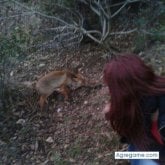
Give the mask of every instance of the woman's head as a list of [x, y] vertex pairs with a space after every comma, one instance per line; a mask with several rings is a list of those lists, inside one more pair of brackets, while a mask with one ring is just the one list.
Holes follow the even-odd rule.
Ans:
[[151, 85], [155, 78], [155, 75], [153, 71], [149, 66], [145, 65], [143, 61], [136, 55], [132, 54], [122, 54], [124, 55], [120, 55], [113, 59], [107, 64], [106, 65], [104, 69], [104, 79], [109, 88], [112, 93], [119, 93], [122, 91], [124, 91], [128, 93], [136, 94], [147, 94]]
[[104, 70], [104, 80], [108, 87], [110, 92], [111, 98], [111, 111], [109, 114], [109, 118], [112, 126], [120, 135], [128, 137], [134, 141], [138, 135], [141, 136], [143, 131], [142, 116], [140, 109], [139, 100], [140, 102], [141, 97], [148, 95], [158, 95], [161, 93], [165, 93], [165, 78], [156, 75], [153, 70], [142, 61], [137, 55], [133, 54], [121, 54], [112, 59], [110, 62], [105, 65]]

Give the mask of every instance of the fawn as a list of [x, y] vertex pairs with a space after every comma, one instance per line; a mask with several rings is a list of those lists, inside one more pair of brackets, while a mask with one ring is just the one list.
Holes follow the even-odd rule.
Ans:
[[46, 101], [47, 104], [47, 98], [55, 91], [61, 92], [62, 96], [63, 94], [66, 101], [68, 99], [68, 95], [70, 91], [69, 88], [71, 89], [75, 89], [79, 87], [84, 85], [85, 84], [85, 80], [83, 76], [82, 75], [78, 73], [74, 73], [68, 70], [63, 70], [61, 71], [53, 71], [47, 74], [41, 78], [40, 78], [36, 84], [36, 88], [40, 95], [39, 104], [42, 111], [43, 109]]

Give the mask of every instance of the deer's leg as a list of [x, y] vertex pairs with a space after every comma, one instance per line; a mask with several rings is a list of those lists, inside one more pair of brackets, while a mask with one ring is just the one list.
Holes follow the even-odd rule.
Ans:
[[65, 100], [68, 100], [68, 96], [70, 91], [68, 87], [66, 86], [61, 86], [60, 88], [60, 92], [63, 96], [64, 95]]
[[48, 103], [47, 98], [49, 96], [45, 95], [41, 95], [39, 101], [40, 109], [43, 110], [44, 108], [45, 103]]

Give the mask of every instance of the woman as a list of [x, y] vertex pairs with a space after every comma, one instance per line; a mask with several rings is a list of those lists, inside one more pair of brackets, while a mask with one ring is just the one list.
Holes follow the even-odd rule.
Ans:
[[123, 54], [115, 57], [110, 62], [105, 65], [104, 72], [104, 80], [107, 85], [108, 86], [111, 100], [110, 99], [110, 104], [106, 106], [104, 110], [106, 119], [110, 121], [112, 128], [123, 138], [127, 139], [127, 143], [129, 143], [129, 151], [159, 151], [159, 161], [151, 160], [131, 160], [131, 165], [161, 165], [165, 164], [165, 147], [164, 143], [165, 137], [165, 77], [162, 77], [155, 74], [152, 69], [143, 62], [137, 55], [131, 54]]

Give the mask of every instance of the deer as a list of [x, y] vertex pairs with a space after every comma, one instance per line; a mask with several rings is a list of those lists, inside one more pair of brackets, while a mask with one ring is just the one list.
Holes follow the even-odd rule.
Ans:
[[40, 96], [39, 101], [39, 105], [41, 110], [43, 110], [46, 102], [47, 103], [48, 103], [47, 98], [55, 91], [57, 91], [63, 95], [65, 100], [68, 100], [70, 91], [71, 88], [72, 90], [80, 87], [84, 85], [85, 83], [85, 79], [82, 74], [78, 73], [75, 73], [71, 71], [67, 70], [61, 70], [59, 71], [52, 71], [47, 74], [39, 79], [36, 83], [36, 89], [38, 92]]

